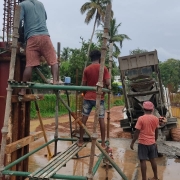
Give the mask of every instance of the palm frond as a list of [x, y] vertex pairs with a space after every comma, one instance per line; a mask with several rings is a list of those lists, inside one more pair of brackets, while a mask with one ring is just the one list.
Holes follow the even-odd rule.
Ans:
[[86, 16], [85, 21], [88, 25], [89, 23], [93, 18], [95, 14], [96, 10], [97, 9], [91, 9], [87, 12]]

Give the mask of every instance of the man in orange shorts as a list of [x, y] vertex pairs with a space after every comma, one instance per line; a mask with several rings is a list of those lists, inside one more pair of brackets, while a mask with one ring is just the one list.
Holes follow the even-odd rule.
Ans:
[[157, 169], [157, 165], [155, 160], [158, 156], [156, 141], [158, 137], [158, 133], [159, 119], [155, 116], [152, 114], [154, 107], [153, 103], [149, 101], [147, 101], [143, 103], [144, 115], [139, 117], [135, 127], [136, 129], [135, 133], [132, 141], [130, 147], [133, 151], [134, 148], [133, 147], [136, 140], [138, 139], [138, 156], [140, 160], [141, 170], [142, 176], [142, 180], [147, 180], [146, 175], [146, 168], [147, 170], [146, 164], [146, 160], [149, 160], [151, 164], [154, 175], [154, 177], [152, 178], [147, 179], [150, 180], [158, 180]]
[[[55, 51], [50, 38], [46, 24], [47, 15], [43, 4], [40, 2], [36, 0], [27, 0], [25, 1], [21, 0], [20, 2], [21, 10], [20, 21], [24, 20], [24, 38], [26, 42], [27, 46], [26, 47], [26, 66], [25, 70], [23, 74], [23, 82], [25, 82], [30, 81], [33, 67], [40, 65], [40, 57], [43, 56], [51, 67], [51, 71], [53, 78], [53, 84], [58, 84], [58, 64]], [[23, 95], [27, 92], [24, 88], [20, 90], [19, 95]]]

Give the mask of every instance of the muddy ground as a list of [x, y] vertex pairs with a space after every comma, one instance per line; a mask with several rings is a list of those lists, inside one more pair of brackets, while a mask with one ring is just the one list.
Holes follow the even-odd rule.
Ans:
[[[113, 151], [113, 155], [115, 163], [119, 166], [126, 176], [128, 180], [140, 180], [141, 178], [139, 163], [137, 156], [137, 142], [135, 145], [135, 151], [130, 150], [129, 146], [131, 141], [131, 134], [123, 132], [120, 126], [119, 120], [124, 117], [122, 111], [123, 107], [118, 106], [111, 109], [110, 138], [110, 145]], [[180, 142], [174, 142], [166, 141], [158, 144], [158, 149], [160, 153], [163, 153], [163, 157], [157, 158], [158, 172], [160, 180], [179, 180], [180, 174], [180, 159], [177, 158], [176, 153], [179, 152], [180, 154]], [[89, 161], [89, 157], [76, 160], [71, 160], [67, 163], [66, 167], [61, 168], [57, 173], [60, 174], [73, 175], [86, 176], [88, 169]], [[47, 149], [44, 148], [29, 158], [29, 171], [32, 172], [40, 168], [44, 167], [44, 165], [48, 163], [47, 153]], [[69, 117], [70, 116], [67, 115], [59, 117], [59, 137], [70, 137], [69, 121]], [[54, 135], [54, 131], [55, 127], [54, 118], [48, 119], [43, 119], [43, 123], [45, 128], [48, 139], [49, 140], [53, 139]], [[106, 173], [103, 164], [101, 164], [96, 174], [95, 175], [95, 179], [100, 180], [105, 180], [106, 176], [105, 175]], [[110, 168], [108, 172], [108, 180], [121, 180], [121, 177], [114, 168]], [[71, 144], [71, 142], [58, 141], [58, 151], [65, 151]], [[41, 130], [38, 120], [31, 120], [31, 132], [37, 131]], [[79, 153], [80, 156], [86, 156], [90, 154], [91, 142], [84, 148]], [[37, 141], [31, 144], [30, 149], [31, 150], [45, 143], [43, 138], [42, 138]], [[94, 112], [92, 112], [87, 124], [87, 128], [92, 132], [92, 125], [94, 117]], [[148, 177], [152, 177], [153, 175], [150, 164], [151, 163], [147, 162], [147, 173]], [[97, 161], [97, 157], [101, 152], [96, 148], [95, 154], [96, 152], [95, 162]], [[53, 155], [54, 149], [54, 144], [51, 144], [50, 148]], [[99, 125], [97, 128], [99, 136]], [[75, 129], [75, 125], [73, 123], [73, 129]]]
[[[121, 127], [120, 129], [120, 119], [124, 118], [123, 117], [123, 106], [116, 106], [112, 108], [111, 107], [110, 116], [110, 137], [113, 138], [131, 138], [131, 134], [126, 132], [123, 132]], [[64, 115], [59, 117], [59, 126], [58, 128], [60, 133], [69, 133], [70, 131], [69, 121], [69, 117], [68, 115]], [[55, 122], [54, 118], [50, 118], [48, 119], [44, 119], [44, 126], [47, 132], [48, 131], [54, 131], [55, 127]], [[94, 115], [94, 111], [92, 111], [88, 119], [88, 121], [86, 125], [88, 129], [91, 133], [92, 132], [93, 126]], [[40, 125], [34, 129], [36, 130], [34, 131], [39, 131], [41, 130], [41, 126]], [[99, 125], [98, 123], [97, 131], [99, 136], [100, 136], [100, 130]], [[73, 131], [75, 128], [75, 123], [72, 123]], [[107, 120], [107, 114], [105, 117], [105, 123]], [[77, 130], [79, 127], [78, 125]], [[73, 119], [72, 120], [73, 122]]]

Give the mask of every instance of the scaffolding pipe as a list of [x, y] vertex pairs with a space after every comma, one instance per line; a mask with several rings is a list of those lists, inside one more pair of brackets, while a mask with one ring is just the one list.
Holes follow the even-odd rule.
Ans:
[[[96, 91], [97, 87], [91, 86], [78, 86], [62, 85], [56, 85], [50, 84], [34, 83], [21, 83], [23, 84], [10, 83], [10, 86], [13, 88], [17, 88], [34, 89], [41, 89], [58, 90], [69, 90], [86, 91]], [[111, 91], [110, 90], [105, 88], [102, 88], [102, 91], [107, 93]]]
[[[121, 176], [124, 180], [128, 180], [124, 173], [121, 170], [116, 164], [106, 151], [102, 148], [98, 141], [96, 139], [95, 144], [103, 154], [106, 158], [116, 170]], [[67, 109], [70, 113], [71, 112], [72, 117], [76, 120], [74, 121], [77, 122], [82, 128], [83, 126], [83, 128], [89, 137], [92, 139], [92, 135], [91, 134], [85, 125], [81, 122], [80, 118], [76, 116], [76, 113], [73, 113], [71, 109], [67, 105], [61, 97], [59, 97], [60, 100]], [[92, 172], [93, 174], [93, 171]]]
[[[1, 129], [2, 135], [1, 147], [0, 156], [0, 178], [2, 178], [1, 172], [4, 168], [5, 150], [7, 138], [8, 130], [8, 123], [11, 113], [11, 104], [12, 90], [10, 85], [8, 83], [7, 92], [6, 105], [5, 109], [4, 124], [2, 130]], [[13, 80], [14, 78], [15, 64], [16, 60], [17, 46], [18, 36], [19, 38], [18, 32], [20, 17], [20, 6], [16, 6], [15, 9], [14, 23], [13, 32], [13, 37], [12, 44], [11, 49], [12, 47], [11, 53], [11, 57], [9, 73], [9, 80]]]
[[[54, 179], [60, 179], [75, 180], [87, 180], [87, 178], [82, 176], [76, 176], [72, 175], [74, 176], [66, 175], [55, 174], [51, 177]], [[8, 170], [4, 171], [3, 172], [4, 175], [19, 176], [28, 177], [30, 174], [30, 172], [15, 171], [11, 171]]]
[[20, 162], [24, 160], [33, 154], [37, 152], [48, 145], [54, 142], [54, 139], [52, 140], [47, 143], [46, 143], [34, 150], [21, 157], [13, 162], [9, 164], [5, 167], [4, 166], [4, 170], [8, 170]]
[[98, 159], [98, 160], [93, 168], [92, 173], [93, 171], [93, 174], [94, 176], [97, 171], [100, 165], [102, 160], [103, 160], [103, 154], [101, 154]]

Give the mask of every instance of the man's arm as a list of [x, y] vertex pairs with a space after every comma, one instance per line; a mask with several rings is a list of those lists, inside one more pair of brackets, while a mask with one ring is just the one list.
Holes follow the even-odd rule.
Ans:
[[[87, 81], [83, 81], [82, 84], [82, 86], [87, 86]], [[87, 91], [83, 91], [84, 96], [86, 92]]]
[[139, 136], [140, 130], [136, 129], [136, 130], [133, 137], [130, 147], [133, 151], [134, 149], [133, 147], [135, 142], [137, 140]]
[[105, 82], [106, 87], [109, 88], [110, 84], [110, 79], [106, 79]]
[[155, 133], [155, 141], [157, 141], [158, 137], [158, 128], [156, 128]]

